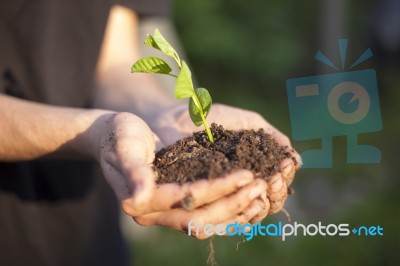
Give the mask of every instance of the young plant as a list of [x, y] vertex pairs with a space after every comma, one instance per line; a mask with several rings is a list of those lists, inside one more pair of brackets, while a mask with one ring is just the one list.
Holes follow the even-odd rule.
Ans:
[[158, 57], [149, 57], [143, 58], [134, 63], [131, 69], [131, 73], [156, 73], [169, 75], [177, 78], [175, 89], [175, 96], [177, 99], [190, 98], [188, 108], [191, 119], [196, 126], [204, 125], [207, 134], [210, 141], [214, 142], [212, 134], [206, 120], [212, 105], [212, 99], [207, 89], [201, 88], [194, 89], [194, 88], [191, 76], [191, 72], [185, 61], [181, 59], [176, 51], [161, 34], [157, 28], [153, 35], [148, 35], [144, 43], [149, 46], [161, 51], [164, 54], [173, 58], [177, 64], [179, 71], [179, 75], [172, 74], [172, 68], [162, 59]]

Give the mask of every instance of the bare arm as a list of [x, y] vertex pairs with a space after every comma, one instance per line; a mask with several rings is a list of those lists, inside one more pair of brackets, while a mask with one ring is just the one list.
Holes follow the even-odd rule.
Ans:
[[[95, 141], [90, 141], [97, 137], [92, 135], [96, 132], [101, 132], [100, 127], [104, 126], [100, 121], [105, 115], [109, 115], [113, 112], [101, 110], [89, 110], [73, 108], [58, 107], [26, 101], [0, 94], [0, 115], [1, 119], [0, 142], [0, 161], [11, 161], [30, 160], [51, 154], [62, 156], [87, 157], [95, 157], [95, 150], [99, 148]], [[90, 130], [91, 137], [87, 134]], [[99, 130], [93, 130], [95, 126]]]
[[130, 66], [141, 57], [138, 46], [139, 42], [137, 34], [138, 23], [138, 18], [135, 12], [130, 9], [120, 6], [116, 6], [111, 9], [108, 25], [106, 29], [96, 73], [96, 81], [98, 88], [94, 96], [95, 107], [103, 108], [120, 111], [127, 111], [135, 114], [139, 116], [149, 123], [158, 115], [160, 111], [177, 103], [172, 97], [167, 94], [164, 88], [161, 88], [152, 75], [144, 74], [130, 74]]
[[110, 115], [116, 111], [130, 111], [146, 117], [153, 117], [153, 110], [168, 104], [171, 99], [162, 93], [155, 81], [147, 75], [143, 75], [132, 82], [132, 76], [129, 72], [129, 66], [138, 56], [135, 36], [137, 19], [134, 12], [122, 7], [115, 7], [111, 13], [111, 18], [107, 28], [103, 46], [97, 69], [97, 77], [101, 88], [97, 96], [98, 106], [112, 111], [59, 107], [31, 102], [0, 94], [0, 121], [1, 125], [0, 136], [0, 161], [12, 161], [29, 160], [49, 155], [92, 158], [98, 157], [99, 143], [99, 135], [105, 122], [100, 120], [106, 120], [106, 114]]

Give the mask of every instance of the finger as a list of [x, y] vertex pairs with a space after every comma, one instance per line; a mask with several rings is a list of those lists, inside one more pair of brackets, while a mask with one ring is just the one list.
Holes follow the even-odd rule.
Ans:
[[263, 209], [253, 217], [249, 220], [250, 223], [255, 224], [262, 221], [268, 214], [270, 210], [270, 203], [265, 194], [265, 198], [262, 198]]
[[286, 158], [288, 159], [284, 159], [280, 164], [280, 167], [282, 175], [288, 186], [289, 185], [293, 182], [293, 181], [296, 170], [296, 168], [293, 161], [289, 158]]
[[296, 165], [296, 169], [297, 169], [301, 168], [302, 164], [302, 160], [301, 157], [292, 146], [291, 143], [290, 139], [284, 134], [274, 127], [272, 125], [269, 133], [274, 140], [281, 146], [285, 147], [286, 150], [295, 158], [296, 162], [295, 167]]
[[275, 214], [279, 212], [284, 206], [284, 205], [286, 198], [283, 199], [279, 201], [270, 201], [270, 208], [268, 214]]
[[156, 147], [156, 149], [155, 149], [157, 152], [163, 148], [166, 147], [166, 146], [159, 137], [159, 136], [153, 133], [154, 138]]
[[187, 232], [189, 224], [196, 226], [200, 224], [219, 224], [235, 217], [245, 209], [254, 199], [258, 197], [266, 191], [267, 185], [265, 181], [258, 179], [234, 193], [228, 196], [214, 202], [206, 206], [190, 211], [181, 208], [163, 212], [152, 213], [133, 218], [140, 224], [145, 225], [152, 225], [156, 224]]
[[146, 162], [145, 154], [146, 152], [141, 149], [145, 149], [141, 143], [138, 142], [128, 143], [132, 145], [131, 149], [122, 149], [118, 146], [116, 153], [110, 152], [104, 154], [104, 157], [101, 163], [104, 174], [120, 200], [123, 201], [129, 199], [129, 202], [125, 202], [124, 205], [129, 205], [129, 209], [136, 209], [136, 206], [141, 206], [151, 198], [155, 187], [154, 180], [154, 173], [150, 166]]
[[153, 196], [155, 188], [155, 179], [154, 172], [151, 167], [147, 164], [143, 163], [138, 163], [134, 162], [129, 170], [128, 175], [132, 185], [132, 193], [129, 199], [131, 204], [133, 204], [136, 209], [146, 208]]
[[246, 186], [241, 189], [236, 193], [230, 195], [210, 204], [205, 206], [198, 209], [194, 216], [205, 223], [218, 223], [224, 221], [233, 217], [238, 213], [242, 211], [255, 199], [265, 192], [267, 188], [267, 185], [265, 181], [260, 179], [257, 179], [250, 184]]
[[[231, 233], [238, 224], [242, 225], [250, 223], [253, 218], [257, 216], [262, 212], [265, 212], [265, 209], [269, 209], [262, 200], [259, 198], [252, 201], [245, 209], [245, 210], [233, 218], [221, 223], [213, 224], [214, 229], [211, 235], [206, 233], [205, 228], [204, 230], [205, 225], [197, 224], [193, 226], [197, 229], [190, 231], [190, 235], [198, 239], [206, 239], [214, 235], [224, 236], [228, 236], [228, 229]], [[265, 197], [265, 192], [264, 195]]]
[[[122, 173], [126, 178], [132, 190], [129, 199], [129, 203], [133, 209], [144, 208], [147, 203], [149, 202], [153, 195], [155, 187], [155, 179], [154, 172], [151, 167], [150, 164], [154, 158], [154, 143], [150, 143], [139, 140], [141, 139], [129, 138], [121, 139], [117, 145], [116, 151], [117, 157], [117, 164]], [[127, 200], [128, 198], [123, 199]]]
[[[246, 223], [249, 223], [254, 224], [253, 220], [262, 215], [265, 217], [269, 210], [269, 202], [266, 198], [266, 193], [262, 193], [260, 197], [256, 199], [252, 202], [250, 204], [242, 213], [240, 213], [235, 217], [229, 220], [224, 223], [225, 227], [231, 224], [237, 223], [242, 225]], [[230, 230], [232, 233], [232, 226]]]
[[270, 209], [269, 213], [274, 213], [279, 212], [282, 207], [283, 207], [285, 202], [288, 195], [288, 187], [284, 178], [282, 174], [278, 172], [269, 179], [268, 184], [268, 188], [267, 192], [268, 198], [270, 202]]
[[278, 201], [287, 196], [287, 185], [281, 173], [278, 172], [271, 177], [268, 182], [268, 188], [267, 190], [268, 198], [273, 201]]
[[116, 194], [117, 198], [121, 200], [126, 198], [130, 196], [132, 188], [124, 175], [112, 165], [104, 161], [101, 164], [102, 172], [108, 183]]
[[[238, 223], [240, 225], [249, 224], [254, 224], [260, 219], [260, 221], [268, 214], [269, 208], [269, 202], [260, 198], [266, 198], [266, 193], [264, 192], [260, 197], [252, 201], [245, 209], [245, 210], [235, 217], [225, 222], [214, 225], [215, 230], [215, 234], [222, 236], [228, 236], [227, 229], [232, 233]], [[213, 236], [205, 233], [204, 226], [200, 226], [200, 228], [193, 232], [192, 236], [199, 239], [205, 239]], [[215, 229], [218, 227], [224, 229], [222, 230]], [[258, 218], [262, 216], [262, 218]]]
[[186, 200], [190, 200], [192, 209], [214, 201], [220, 198], [230, 194], [253, 181], [254, 177], [250, 171], [246, 170], [240, 170], [230, 174], [229, 174], [224, 177], [220, 177], [209, 180], [207, 179], [195, 181], [181, 185], [175, 184], [163, 184], [156, 187], [153, 197], [151, 201], [151, 205], [145, 206], [149, 208], [141, 210], [142, 214], [160, 211], [164, 211], [182, 207]]

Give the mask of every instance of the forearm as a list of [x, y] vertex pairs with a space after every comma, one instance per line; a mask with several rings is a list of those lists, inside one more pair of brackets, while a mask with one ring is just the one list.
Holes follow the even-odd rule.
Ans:
[[173, 105], [176, 101], [161, 88], [151, 75], [145, 74], [131, 74], [129, 71], [129, 62], [125, 64], [116, 65], [100, 78], [97, 81], [98, 86], [95, 97], [94, 107], [108, 109], [116, 111], [124, 111], [136, 114], [150, 124], [161, 111]]
[[97, 127], [101, 127], [103, 123], [98, 120], [107, 115], [111, 115], [110, 111], [98, 110], [89, 110], [74, 108], [56, 107], [48, 105], [35, 103], [3, 95], [0, 95], [0, 115], [1, 119], [0, 142], [0, 161], [12, 161], [29, 160], [48, 155], [83, 157], [93, 157], [97, 148], [96, 137]]
[[160, 87], [151, 75], [141, 74], [130, 74], [130, 68], [133, 63], [141, 57], [138, 47], [137, 35], [138, 17], [132, 10], [118, 6], [112, 8], [106, 30], [96, 71], [96, 82], [97, 88], [94, 93], [94, 107], [108, 109], [118, 111], [125, 111], [133, 113], [139, 116], [148, 122], [151, 122], [153, 117], [162, 109], [167, 107], [173, 103], [172, 97], [168, 95], [164, 89]]

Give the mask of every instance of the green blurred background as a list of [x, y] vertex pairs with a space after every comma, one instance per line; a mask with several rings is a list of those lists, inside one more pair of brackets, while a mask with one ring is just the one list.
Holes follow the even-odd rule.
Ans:
[[[348, 60], [353, 61], [370, 46], [376, 56], [356, 69], [375, 68], [377, 74], [383, 124], [383, 131], [360, 135], [359, 141], [377, 146], [382, 151], [382, 162], [378, 164], [346, 164], [346, 137], [334, 138], [334, 167], [330, 169], [304, 169], [299, 171], [293, 184], [296, 193], [287, 200], [285, 208], [290, 212], [293, 221], [306, 224], [321, 221], [326, 224], [348, 223], [355, 226], [379, 225], [384, 228], [384, 237], [356, 237], [352, 234], [347, 237], [290, 237], [284, 242], [277, 238], [265, 237], [256, 237], [249, 242], [241, 243], [236, 251], [236, 244], [241, 241], [240, 237], [214, 238], [217, 263], [224, 265], [398, 265], [400, 248], [399, 211], [399, 164], [396, 160], [399, 153], [400, 67], [400, 7], [397, 0], [380, 1], [310, 0], [306, 1], [258, 0], [174, 0], [173, 5], [173, 19], [185, 51], [200, 85], [209, 89], [214, 101], [257, 111], [286, 134], [291, 137], [290, 123], [285, 84], [286, 79], [333, 72], [314, 59], [315, 54], [319, 49], [336, 63], [340, 60], [337, 44], [337, 38], [349, 38]], [[130, 244], [134, 265], [206, 265], [208, 241], [200, 241], [163, 228], [142, 228], [136, 230]], [[300, 151], [319, 146], [319, 140], [292, 144]], [[265, 222], [288, 221], [283, 212], [266, 218]]]

